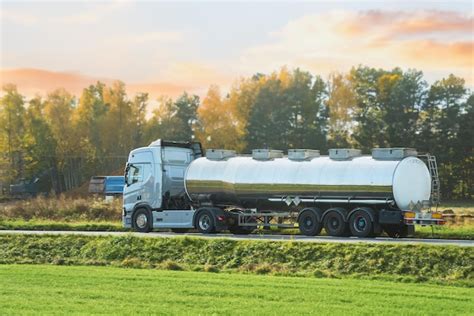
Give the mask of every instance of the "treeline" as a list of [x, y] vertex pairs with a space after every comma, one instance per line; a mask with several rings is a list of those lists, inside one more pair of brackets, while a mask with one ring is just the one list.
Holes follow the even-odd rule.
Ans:
[[[173, 140], [200, 140], [205, 148], [226, 148], [244, 152], [263, 147], [285, 150], [289, 148], [315, 148], [324, 152], [331, 147], [357, 147], [368, 153], [375, 147], [415, 147], [420, 152], [429, 152], [437, 156], [444, 199], [473, 199], [474, 193], [474, 94], [465, 87], [464, 79], [451, 75], [430, 85], [424, 80], [422, 72], [415, 70], [404, 71], [398, 68], [387, 70], [359, 66], [346, 73], [334, 73], [327, 80], [300, 69], [289, 70], [285, 68], [270, 74], [259, 74], [236, 81], [227, 94], [222, 94], [218, 86], [211, 86], [202, 100], [197, 96], [184, 93], [175, 100], [163, 97], [156, 101], [150, 100], [147, 93], [140, 93], [132, 97], [127, 96], [125, 84], [118, 82], [109, 87], [99, 82], [84, 89], [78, 100], [61, 88], [43, 97], [37, 96], [27, 102], [13, 84], [5, 86], [0, 105], [0, 143], [2, 155], [2, 182], [8, 184], [23, 179], [47, 177], [53, 192], [62, 192], [78, 186], [92, 175], [108, 173], [122, 169], [129, 150], [146, 145], [158, 138]], [[152, 105], [155, 109], [149, 113]]]

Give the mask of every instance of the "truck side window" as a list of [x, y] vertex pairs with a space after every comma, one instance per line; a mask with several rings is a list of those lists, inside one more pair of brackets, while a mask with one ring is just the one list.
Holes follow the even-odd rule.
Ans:
[[151, 164], [145, 163], [133, 163], [135, 164], [130, 164], [129, 167], [127, 177], [127, 185], [131, 185], [135, 183], [139, 183], [145, 181], [151, 173]]
[[141, 164], [136, 164], [131, 167], [131, 183], [137, 183], [142, 181], [143, 175], [142, 176], [143, 169]]

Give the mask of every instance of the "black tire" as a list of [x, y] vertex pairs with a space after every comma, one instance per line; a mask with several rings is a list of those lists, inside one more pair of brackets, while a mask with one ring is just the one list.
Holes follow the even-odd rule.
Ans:
[[299, 216], [298, 221], [299, 229], [301, 233], [302, 234], [308, 236], [315, 236], [317, 235], [321, 232], [322, 228], [322, 224], [319, 220], [316, 211], [308, 209], [302, 212]]
[[359, 209], [350, 216], [349, 223], [350, 230], [353, 236], [360, 237], [368, 237], [373, 236], [374, 230], [374, 225], [370, 216], [368, 212], [364, 210]]
[[337, 237], [348, 236], [350, 235], [350, 233], [347, 222], [345, 222], [343, 217], [339, 212], [335, 211], [329, 211], [324, 218], [324, 226], [325, 230], [329, 236], [333, 236]]
[[150, 232], [152, 229], [152, 217], [150, 212], [146, 209], [140, 208], [135, 211], [133, 215], [132, 221], [133, 227], [137, 232], [146, 233]]
[[174, 233], [186, 233], [190, 230], [186, 228], [174, 228], [170, 230]]
[[210, 234], [215, 232], [216, 231], [215, 220], [213, 215], [210, 211], [206, 210], [202, 210], [204, 211], [199, 212], [197, 216], [195, 221], [196, 227], [200, 233], [206, 234]]

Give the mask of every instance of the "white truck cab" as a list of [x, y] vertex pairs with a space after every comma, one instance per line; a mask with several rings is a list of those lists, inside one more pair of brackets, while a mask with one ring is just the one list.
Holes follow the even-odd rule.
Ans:
[[184, 185], [184, 176], [188, 165], [196, 158], [201, 157], [202, 151], [199, 143], [177, 142], [170, 142], [159, 140], [153, 142], [147, 147], [138, 148], [130, 152], [125, 171], [125, 184], [123, 194], [123, 226], [129, 228], [134, 228], [139, 231], [147, 231], [153, 228], [193, 228], [192, 223], [194, 212], [188, 203]]

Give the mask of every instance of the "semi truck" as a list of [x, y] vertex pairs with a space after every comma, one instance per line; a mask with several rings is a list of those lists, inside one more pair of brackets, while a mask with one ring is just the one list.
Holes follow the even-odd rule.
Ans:
[[413, 148], [375, 148], [370, 155], [362, 155], [360, 150], [343, 148], [329, 150], [328, 155], [320, 155], [319, 150], [305, 149], [289, 149], [286, 155], [280, 150], [256, 149], [249, 155], [237, 155], [235, 151], [220, 149], [208, 149], [205, 155], [200, 143], [157, 140], [145, 147], [135, 149], [130, 152], [125, 169], [125, 184], [123, 194], [123, 226], [141, 232], [148, 232], [154, 229], [169, 229], [179, 234], [194, 229], [206, 235], [227, 230], [234, 234], [249, 234], [259, 227], [298, 228], [302, 235], [316, 236], [324, 229], [329, 236], [374, 237], [385, 231], [390, 237], [406, 237], [414, 232], [414, 225], [440, 225], [444, 223], [442, 215], [434, 210], [439, 201], [439, 181], [435, 157], [428, 154], [421, 155]]

